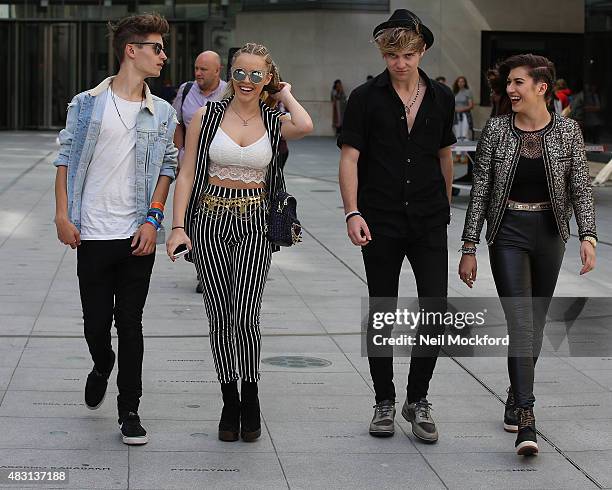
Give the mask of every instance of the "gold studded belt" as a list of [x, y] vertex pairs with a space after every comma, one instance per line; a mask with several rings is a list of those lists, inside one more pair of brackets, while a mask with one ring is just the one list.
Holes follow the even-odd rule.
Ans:
[[200, 199], [200, 207], [209, 216], [217, 215], [226, 211], [231, 213], [239, 217], [247, 217], [263, 203], [266, 199], [266, 193], [264, 192], [256, 196], [252, 196], [232, 198], [228, 198], [204, 194]]
[[522, 203], [514, 201], [508, 200], [507, 208], [512, 210], [527, 211], [538, 211], [551, 210], [552, 206], [551, 202], [526, 203]]

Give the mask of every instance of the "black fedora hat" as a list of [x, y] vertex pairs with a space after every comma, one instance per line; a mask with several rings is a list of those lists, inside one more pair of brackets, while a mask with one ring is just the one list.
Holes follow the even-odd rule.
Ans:
[[430, 48], [434, 41], [434, 36], [430, 29], [426, 27], [416, 15], [410, 11], [405, 9], [397, 9], [387, 21], [380, 24], [374, 29], [373, 33], [374, 39], [383, 29], [394, 28], [405, 28], [417, 31], [418, 26], [418, 31], [423, 37], [426, 45], [426, 49]]

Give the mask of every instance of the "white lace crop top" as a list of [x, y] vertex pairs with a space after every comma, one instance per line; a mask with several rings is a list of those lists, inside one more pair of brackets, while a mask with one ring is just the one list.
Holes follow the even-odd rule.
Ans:
[[240, 146], [233, 140], [219, 127], [209, 149], [209, 175], [223, 179], [238, 180], [245, 182], [264, 183], [268, 166], [272, 158], [272, 149], [267, 132], [257, 141], [245, 147]]

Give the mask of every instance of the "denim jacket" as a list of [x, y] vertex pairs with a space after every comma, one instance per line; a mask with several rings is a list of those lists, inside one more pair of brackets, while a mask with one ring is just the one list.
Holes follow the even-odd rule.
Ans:
[[[59, 134], [60, 149], [54, 165], [67, 167], [68, 218], [80, 231], [81, 219], [81, 199], [88, 168], [99, 136], [102, 119], [107, 101], [108, 88], [113, 77], [109, 77], [96, 87], [75, 96], [68, 106], [66, 126]], [[177, 122], [176, 111], [164, 100], [153, 95], [145, 83], [145, 105], [138, 115], [136, 125], [137, 136], [136, 147], [136, 199], [138, 224], [144, 223], [159, 176], [167, 176], [174, 180], [178, 151], [172, 141]]]

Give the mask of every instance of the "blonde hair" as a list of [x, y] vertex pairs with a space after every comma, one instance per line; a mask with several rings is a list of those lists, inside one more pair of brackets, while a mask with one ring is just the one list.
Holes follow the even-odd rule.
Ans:
[[[262, 57], [266, 64], [266, 71], [273, 76], [270, 83], [264, 86], [264, 89], [260, 95], [260, 99], [270, 107], [275, 107], [277, 103], [266, 89], [268, 87], [278, 90], [280, 83], [280, 77], [278, 68], [273, 60], [267, 47], [266, 46], [254, 43], [246, 43], [232, 56], [232, 66], [241, 54], [250, 54]], [[231, 79], [230, 79], [222, 98], [228, 98], [235, 95], [233, 84]]]
[[395, 53], [406, 50], [419, 53], [423, 51], [426, 45], [418, 24], [413, 28], [408, 29], [403, 27], [384, 29], [378, 33], [374, 40], [383, 55]]

